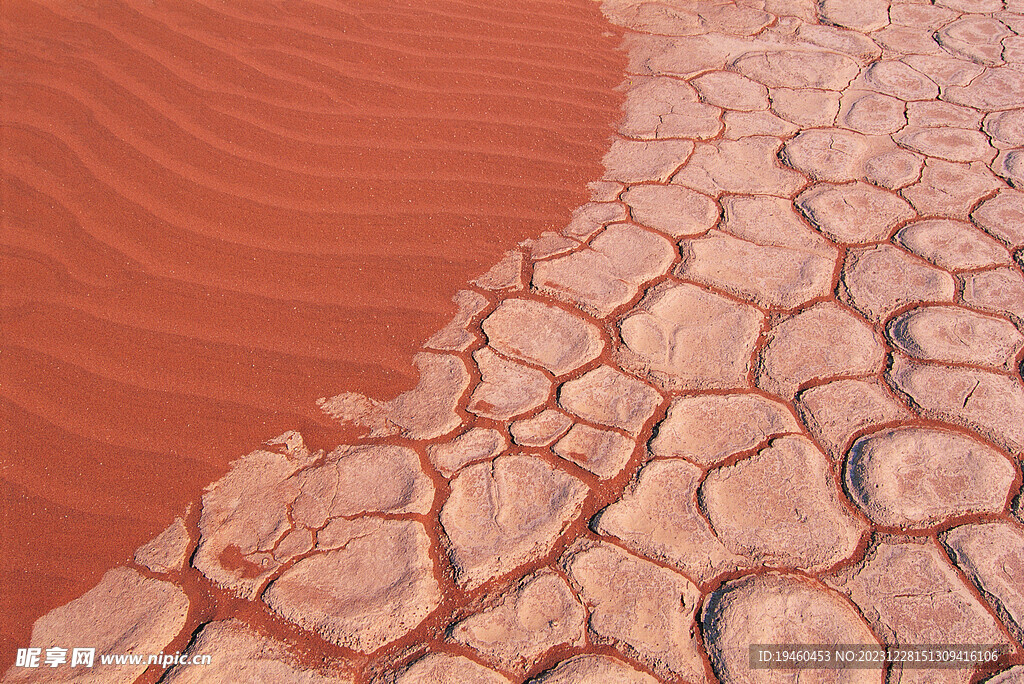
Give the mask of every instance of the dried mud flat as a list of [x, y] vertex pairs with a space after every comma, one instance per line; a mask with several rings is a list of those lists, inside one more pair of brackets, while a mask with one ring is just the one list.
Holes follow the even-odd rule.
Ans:
[[[384, 404], [351, 392], [323, 400], [323, 411], [369, 436], [329, 452], [309, 450], [296, 431], [235, 463], [188, 513], [90, 591], [35, 623], [33, 647], [75, 641], [109, 652], [211, 654], [212, 666], [94, 669], [80, 681], [471, 682], [843, 681], [1016, 682], [1024, 680], [1024, 513], [1022, 509], [1024, 248], [1024, 4], [1013, 0], [948, 0], [932, 3], [753, 0], [739, 3], [604, 3], [605, 15], [623, 28], [630, 60], [624, 117], [592, 196], [565, 228], [527, 241], [456, 296], [461, 312], [418, 356], [419, 387]], [[993, 669], [765, 671], [747, 667], [750, 643], [999, 644], [1009, 651]], [[44, 672], [12, 667], [5, 681], [59, 681], [80, 673], [65, 667]]]

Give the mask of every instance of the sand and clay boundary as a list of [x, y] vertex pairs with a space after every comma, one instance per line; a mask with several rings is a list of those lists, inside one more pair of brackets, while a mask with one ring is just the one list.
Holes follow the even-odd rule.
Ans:
[[243, 458], [181, 519], [85, 595], [36, 622], [32, 647], [95, 647], [98, 653], [209, 653], [212, 665], [11, 668], [4, 681], [544, 682], [773, 681], [793, 674], [747, 668], [750, 643], [994, 644], [1008, 651], [991, 670], [846, 669], [826, 671], [823, 679], [847, 681], [1020, 681], [1024, 625], [1024, 516], [1020, 501], [1024, 422], [1024, 274], [1024, 156], [1024, 2], [988, 0], [811, 2], [754, 0], [740, 3], [604, 3], [608, 19], [625, 28], [630, 59], [624, 117], [592, 196], [565, 228], [524, 243], [456, 297], [461, 313], [417, 356], [421, 385], [387, 404], [348, 393], [323, 400], [323, 410], [368, 432], [365, 439], [327, 453], [308, 451], [297, 432]]

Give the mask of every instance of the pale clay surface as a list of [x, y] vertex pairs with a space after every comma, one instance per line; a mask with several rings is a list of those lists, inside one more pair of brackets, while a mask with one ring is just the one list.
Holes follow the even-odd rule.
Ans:
[[[623, 31], [628, 60], [623, 115], [590, 198], [567, 222], [521, 244], [454, 296], [456, 314], [415, 359], [420, 386], [387, 402], [347, 392], [320, 401], [325, 412], [366, 435], [327, 453], [309, 451], [294, 431], [241, 459], [186, 513], [83, 596], [36, 621], [31, 646], [82, 644], [110, 653], [185, 650], [214, 654], [214, 667], [170, 669], [161, 682], [545, 683], [792, 682], [791, 673], [747, 668], [750, 642], [995, 643], [1023, 650], [1024, 522], [1020, 489], [1024, 431], [1024, 191], [1024, 3], [1019, 0], [675, 0], [665, 3], [605, 0], [601, 9]], [[890, 670], [890, 682], [1020, 682], [1024, 676], [1017, 660], [984, 674], [966, 670]], [[190, 591], [211, 584], [234, 596], [229, 612], [204, 625], [188, 615]], [[322, 651], [311, 654], [245, 623], [261, 612]], [[800, 681], [880, 682], [878, 670], [804, 670]], [[4, 681], [69, 681], [74, 669], [10, 669]], [[145, 668], [95, 669], [74, 681], [132, 682]]]

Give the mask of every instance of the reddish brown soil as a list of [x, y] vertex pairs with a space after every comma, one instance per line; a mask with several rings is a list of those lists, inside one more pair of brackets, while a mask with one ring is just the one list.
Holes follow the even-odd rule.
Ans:
[[168, 523], [237, 457], [286, 429], [299, 428], [314, 447], [330, 446], [342, 438], [315, 409], [315, 398], [353, 390], [386, 400], [415, 384], [410, 355], [454, 312], [451, 295], [518, 241], [564, 223], [595, 177], [618, 111], [622, 61], [616, 41], [591, 0], [523, 0], [510, 9], [497, 0], [437, 0], [240, 3], [114, 2], [41, 4], [11, 0], [0, 14], [0, 522], [0, 669], [5, 668], [37, 617], [85, 591]]

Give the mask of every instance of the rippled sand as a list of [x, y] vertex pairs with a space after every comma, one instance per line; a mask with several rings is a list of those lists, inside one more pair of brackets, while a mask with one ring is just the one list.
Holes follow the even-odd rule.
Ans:
[[388, 399], [416, 384], [411, 355], [454, 312], [453, 293], [515, 242], [564, 223], [596, 176], [621, 99], [613, 92], [624, 68], [607, 25], [589, 0], [520, 2], [511, 10], [496, 2], [191, 3], [103, 2], [91, 8], [14, 0], [0, 15], [0, 330], [0, 459], [0, 647], [6, 662], [39, 615], [92, 587], [101, 575], [161, 529], [235, 458], [287, 428], [300, 428], [311, 446], [334, 446], [343, 436], [315, 409], [316, 398], [347, 390]]

